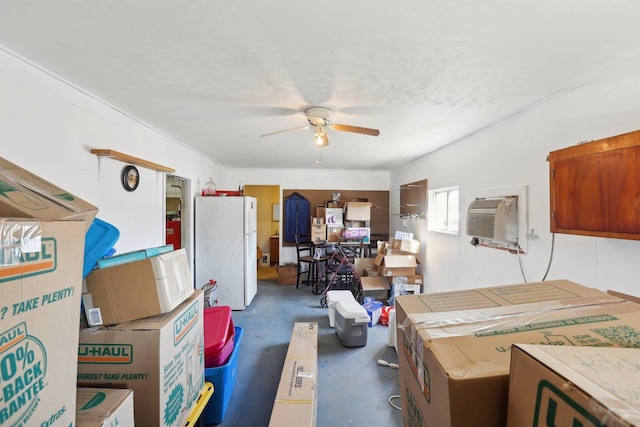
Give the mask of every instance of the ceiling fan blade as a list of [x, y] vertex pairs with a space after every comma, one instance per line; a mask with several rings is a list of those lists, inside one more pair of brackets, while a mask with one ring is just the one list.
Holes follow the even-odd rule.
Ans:
[[340, 124], [333, 124], [328, 127], [334, 130], [339, 131], [343, 131], [356, 133], [368, 135], [373, 136], [379, 136], [380, 131], [376, 129], [360, 127]]
[[309, 129], [311, 126], [308, 125], [308, 126], [299, 127], [282, 130], [260, 135], [260, 137], [265, 137], [273, 135], [287, 132], [297, 130]]

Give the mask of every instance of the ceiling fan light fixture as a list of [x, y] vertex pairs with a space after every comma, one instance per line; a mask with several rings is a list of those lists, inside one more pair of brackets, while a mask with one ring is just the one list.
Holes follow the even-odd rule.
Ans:
[[317, 147], [324, 147], [329, 145], [328, 137], [324, 128], [320, 126], [315, 126], [314, 129], [314, 135]]

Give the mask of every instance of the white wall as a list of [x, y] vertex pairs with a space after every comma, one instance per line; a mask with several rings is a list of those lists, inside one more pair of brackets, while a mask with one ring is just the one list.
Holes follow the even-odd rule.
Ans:
[[[551, 254], [552, 238], [550, 231], [549, 206], [548, 153], [588, 140], [595, 140], [640, 129], [640, 83], [637, 78], [639, 67], [637, 60], [611, 70], [585, 86], [560, 96], [462, 141], [457, 142], [391, 172], [391, 188], [421, 179], [428, 178], [430, 189], [458, 185], [460, 189], [460, 206], [461, 220], [459, 237], [426, 231], [426, 221], [409, 221], [405, 228], [397, 217], [392, 217], [390, 232], [400, 229], [414, 232], [423, 242], [421, 261], [427, 291], [439, 291], [524, 282], [516, 256], [504, 251], [472, 246], [466, 232], [465, 215], [469, 203], [489, 190], [524, 185], [528, 186], [529, 229], [534, 229], [540, 238], [526, 242], [528, 253], [520, 258], [527, 281], [540, 281], [544, 275]], [[640, 242], [636, 241], [556, 234], [551, 267], [547, 279], [567, 279], [604, 290], [611, 289], [638, 295], [637, 278], [640, 274]], [[398, 204], [398, 191], [392, 191], [392, 204]]]
[[138, 167], [141, 177], [138, 189], [131, 193], [125, 192], [120, 183], [120, 173], [125, 164], [111, 159], [100, 160], [89, 152], [91, 148], [103, 148], [115, 150], [175, 169], [175, 174], [191, 180], [194, 194], [210, 176], [221, 182], [226, 181], [226, 171], [208, 159], [96, 99], [47, 74], [36, 67], [0, 50], [0, 126], [1, 156], [35, 173], [98, 207], [98, 217], [116, 226], [121, 232], [116, 248], [119, 253], [164, 244], [164, 174]]

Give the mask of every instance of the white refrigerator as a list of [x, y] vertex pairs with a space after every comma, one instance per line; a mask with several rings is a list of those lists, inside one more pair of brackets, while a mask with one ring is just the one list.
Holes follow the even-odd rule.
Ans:
[[218, 305], [228, 305], [233, 310], [243, 310], [250, 304], [257, 292], [257, 235], [256, 231], [257, 215], [257, 201], [255, 197], [243, 196], [226, 197], [222, 196], [195, 197], [195, 250], [194, 259], [196, 287], [201, 288], [211, 279], [216, 280]]

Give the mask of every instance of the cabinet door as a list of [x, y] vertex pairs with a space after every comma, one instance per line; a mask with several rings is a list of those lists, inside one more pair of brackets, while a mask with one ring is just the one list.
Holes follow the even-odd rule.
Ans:
[[631, 239], [640, 239], [640, 201], [638, 171], [640, 149], [635, 146], [612, 146], [609, 139], [570, 148], [550, 154], [551, 232]]
[[278, 265], [279, 263], [279, 237], [271, 237], [270, 240], [270, 254], [271, 260], [270, 258], [271, 265]]

